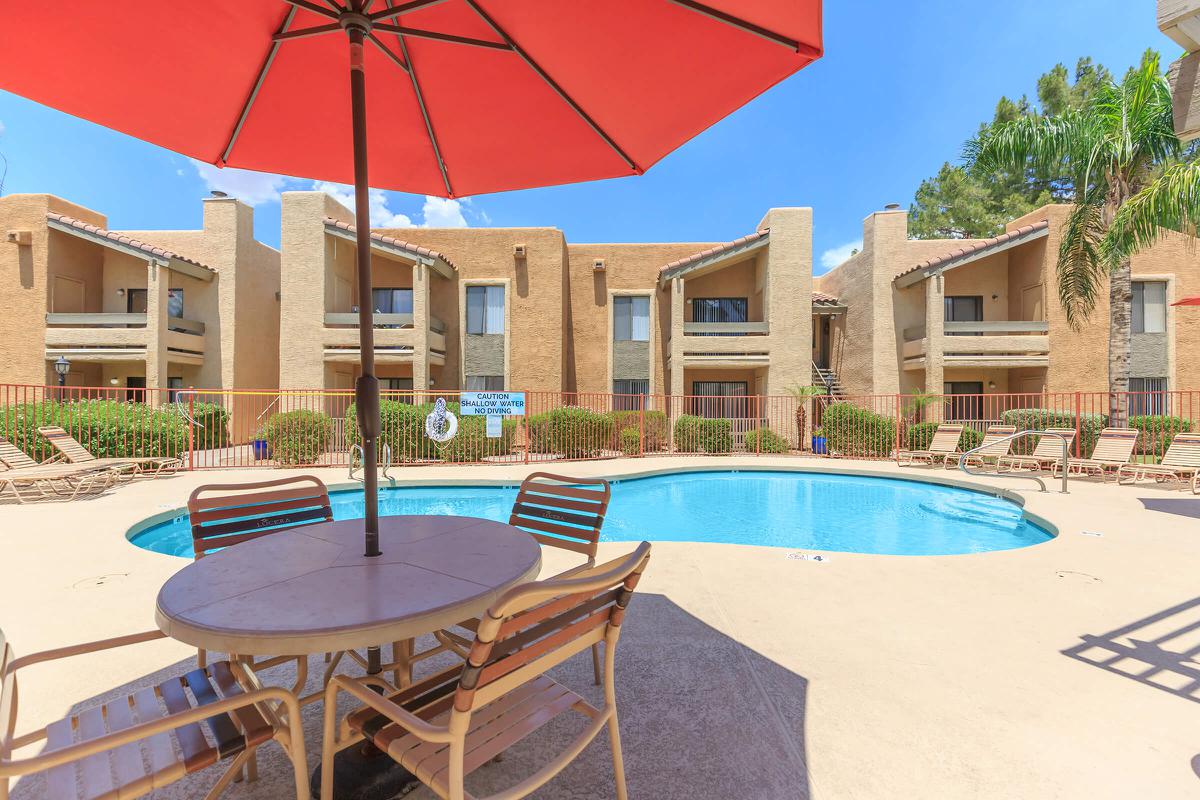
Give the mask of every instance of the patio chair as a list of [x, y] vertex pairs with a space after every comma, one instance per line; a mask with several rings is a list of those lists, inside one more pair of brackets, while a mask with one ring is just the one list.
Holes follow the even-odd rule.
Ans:
[[1118, 470], [1118, 482], [1125, 483], [1152, 477], [1159, 481], [1174, 479], [1184, 483], [1190, 480], [1192, 492], [1200, 495], [1200, 433], [1177, 433], [1168, 448], [1159, 464], [1126, 464]]
[[[1011, 447], [1012, 440], [1007, 438], [1016, 433], [1016, 427], [1012, 425], [989, 425], [983, 439], [976, 452], [966, 458], [966, 465], [980, 467], [995, 466], [1000, 458], [1008, 455]], [[961, 456], [958, 452], [944, 455], [944, 465], [948, 468], [958, 468]]]
[[936, 430], [928, 448], [924, 450], [898, 450], [897, 455], [898, 466], [913, 466], [923, 462], [932, 466], [937, 461], [943, 460], [946, 456], [957, 452], [959, 440], [965, 426], [957, 423], [940, 423]]
[[[600, 532], [611, 496], [611, 488], [607, 480], [595, 478], [577, 478], [536, 471], [527, 476], [520, 486], [508, 523], [529, 533], [542, 545], [562, 548], [585, 556], [585, 562], [553, 577], [563, 578], [594, 566]], [[598, 643], [592, 650], [594, 679], [597, 686], [601, 683], [601, 661]], [[475, 632], [479, 620], [467, 620], [459, 626]], [[462, 647], [470, 644], [449, 631], [442, 631]], [[418, 660], [434, 653], [429, 652], [417, 655]], [[444, 637], [438, 637], [446, 644]]]
[[[305, 750], [297, 698], [283, 688], [257, 686], [239, 665], [223, 661], [86, 708], [37, 730], [16, 736], [18, 672], [32, 665], [111, 650], [165, 637], [157, 630], [16, 657], [0, 633], [0, 800], [7, 800], [11, 778], [44, 773], [45, 787], [41, 796], [53, 800], [65, 798], [135, 798], [220, 764], [226, 767], [206, 796], [214, 799], [247, 768], [253, 778], [252, 761], [259, 747], [272, 739], [280, 744], [292, 763], [297, 800], [309, 797]], [[43, 749], [37, 755], [17, 758], [13, 752], [44, 741]], [[238, 679], [253, 687], [244, 691]]]
[[[609, 732], [618, 800], [627, 800], [617, 715], [614, 672], [615, 648], [630, 599], [649, 558], [651, 544], [643, 542], [633, 553], [564, 578], [533, 582], [509, 590], [494, 603], [480, 622], [466, 662], [440, 672], [405, 689], [382, 696], [373, 690], [383, 682], [340, 675], [333, 677], [325, 692], [321, 799], [332, 800], [334, 754], [367, 739], [446, 800], [465, 799], [464, 777], [508, 750], [525, 737], [570, 711], [578, 712], [588, 721], [582, 732], [543, 767], [509, 789], [491, 796], [515, 800], [529, 795], [562, 771], [607, 725]], [[599, 708], [546, 674], [552, 668], [600, 641], [605, 642], [604, 704]], [[338, 693], [350, 694], [362, 704], [337, 724]]]
[[[1097, 475], [1105, 480], [1111, 474], [1119, 474], [1119, 470], [1130, 462], [1139, 436], [1139, 431], [1135, 429], [1105, 428], [1100, 434], [1091, 454], [1088, 458], [1068, 459], [1067, 468], [1068, 474], [1085, 475]], [[1056, 462], [1052, 467], [1052, 474], [1057, 478], [1061, 473], [1062, 465]]]
[[39, 464], [10, 442], [0, 438], [0, 464], [5, 468], [0, 470], [0, 498], [10, 491], [19, 503], [47, 499], [73, 499], [84, 494], [103, 492], [116, 482], [117, 474], [109, 468], [66, 464]]
[[[1008, 455], [997, 460], [997, 472], [1013, 471], [1020, 469], [1035, 471], [1052, 468], [1063, 460], [1063, 440], [1056, 436], [1047, 436], [1043, 435], [1039, 437], [1033, 453], [1026, 455]], [[1067, 450], [1069, 454], [1074, 444], [1076, 431], [1072, 428], [1048, 428], [1043, 433], [1060, 434], [1066, 438]]]
[[38, 431], [69, 463], [111, 467], [120, 471], [123, 476], [130, 477], [148, 476], [156, 477], [162, 474], [172, 474], [183, 466], [182, 459], [175, 457], [157, 457], [97, 458], [65, 430], [57, 426], [38, 427]]
[[[198, 560], [215, 550], [250, 541], [294, 527], [333, 520], [333, 516], [326, 485], [315, 476], [304, 475], [266, 481], [229, 484], [212, 484], [199, 486], [190, 494], [187, 504], [193, 539], [194, 558]], [[307, 676], [307, 659], [294, 656], [278, 656], [253, 664], [255, 671], [293, 660], [297, 661], [298, 679], [297, 687], [302, 687]], [[203, 668], [207, 657], [205, 650], [198, 650], [198, 664]]]

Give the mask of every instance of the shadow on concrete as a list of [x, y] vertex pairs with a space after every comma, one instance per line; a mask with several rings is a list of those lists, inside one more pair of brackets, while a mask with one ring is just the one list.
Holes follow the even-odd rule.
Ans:
[[1200, 498], [1192, 499], [1179, 498], [1175, 499], [1153, 498], [1139, 498], [1145, 508], [1149, 510], [1181, 516], [1200, 519]]
[[[630, 797], [651, 800], [691, 800], [704, 797], [750, 800], [805, 800], [811, 796], [806, 760], [805, 727], [807, 680], [722, 633], [661, 595], [639, 594], [631, 604], [617, 654], [618, 709]], [[478, 796], [500, 791], [535, 771], [563, 746], [581, 726], [577, 720], [561, 718], [513, 747], [501, 762], [489, 764], [468, 777], [468, 790]], [[602, 733], [564, 772], [530, 797], [581, 800], [615, 797], [608, 737]], [[224, 797], [239, 800], [272, 800], [294, 796], [288, 763], [277, 746], [269, 744], [260, 749], [258, 782], [231, 786]], [[557, 668], [550, 674], [597, 704], [602, 702], [602, 691], [592, 683], [590, 654], [585, 651]], [[189, 659], [74, 706], [73, 713], [189, 670], [195, 663]], [[221, 771], [210, 770], [153, 793], [156, 799], [201, 797]], [[304, 709], [309, 768], [319, 761], [322, 708], [316, 703]], [[44, 782], [37, 776], [17, 783], [12, 800], [44, 798]], [[290, 686], [295, 668], [284, 666], [263, 674], [265, 682]], [[319, 655], [310, 661], [309, 691], [316, 690], [323, 663]], [[406, 796], [415, 800], [430, 800], [435, 796], [424, 788]], [[419, 670], [418, 676], [451, 663], [447, 659]], [[136, 650], [123, 657], [136, 664]]]
[[1195, 598], [1101, 635], [1084, 635], [1080, 644], [1063, 651], [1064, 655], [1193, 702], [1200, 703], [1200, 663], [1194, 660], [1200, 656], [1200, 598]]

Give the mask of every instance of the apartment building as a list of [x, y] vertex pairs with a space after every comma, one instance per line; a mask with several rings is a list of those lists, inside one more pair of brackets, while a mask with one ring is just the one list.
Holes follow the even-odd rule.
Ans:
[[[638, 407], [665, 393], [740, 398], [782, 393], [787, 385], [811, 381], [810, 344], [812, 326], [811, 209], [772, 209], [748, 236], [729, 243], [569, 244], [561, 230], [549, 227], [373, 230], [372, 235], [373, 296], [377, 371], [384, 389], [494, 389], [630, 395], [616, 402]], [[356, 244], [352, 213], [321, 192], [289, 192], [282, 199], [282, 301], [280, 387], [350, 390], [358, 374], [357, 287], [354, 266]], [[714, 401], [714, 414], [746, 400]]]
[[[1049, 393], [1100, 391], [1107, 386], [1109, 304], [1106, 291], [1083, 329], [1073, 331], [1058, 300], [1056, 268], [1061, 232], [1071, 209], [1065, 205], [1049, 205], [1009, 223], [1001, 236], [983, 240], [909, 240], [906, 211], [894, 206], [868, 216], [863, 224], [863, 250], [816, 281], [818, 290], [838, 297], [847, 309], [829, 325], [829, 363], [846, 393], [856, 395], [922, 392], [958, 394]], [[1153, 248], [1133, 258], [1132, 391], [1157, 391], [1200, 386], [1200, 315], [1170, 305], [1179, 297], [1200, 294], [1200, 254], [1187, 236], [1169, 233]]]
[[138, 391], [148, 388], [274, 388], [278, 381], [279, 252], [253, 239], [253, 209], [231, 198], [205, 199], [202, 229], [179, 231], [111, 231], [103, 214], [48, 194], [22, 194], [0, 197], [0, 340], [0, 382], [56, 385], [55, 361], [68, 361], [67, 385], [123, 389], [129, 398], [158, 402], [163, 397]]

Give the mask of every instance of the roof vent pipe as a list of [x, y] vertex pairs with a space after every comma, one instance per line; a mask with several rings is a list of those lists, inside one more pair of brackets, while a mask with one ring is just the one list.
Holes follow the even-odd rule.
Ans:
[[226, 198], [229, 196], [226, 192], [218, 190], [212, 190], [210, 193], [211, 197], [219, 199], [222, 198]]
[[889, 203], [884, 206], [884, 211], [896, 211], [901, 209], [901, 205], [898, 203]]

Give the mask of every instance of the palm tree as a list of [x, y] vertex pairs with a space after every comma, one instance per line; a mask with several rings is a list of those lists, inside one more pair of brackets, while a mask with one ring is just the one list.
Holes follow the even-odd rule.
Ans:
[[805, 442], [806, 414], [806, 406], [810, 398], [827, 395], [828, 391], [827, 387], [819, 385], [804, 385], [794, 384], [786, 387], [786, 391], [796, 400], [795, 411], [795, 418], [798, 437], [798, 450], [803, 451]]
[[1131, 241], [1146, 241], [1145, 230], [1167, 222], [1170, 218], [1152, 219], [1145, 211], [1156, 207], [1149, 199], [1136, 205], [1142, 212], [1136, 220], [1125, 208], [1132, 197], [1178, 173], [1169, 169], [1155, 182], [1153, 169], [1179, 155], [1182, 146], [1174, 131], [1170, 88], [1160, 70], [1158, 54], [1147, 52], [1138, 68], [1131, 70], [1120, 83], [1111, 81], [1099, 88], [1083, 108], [1057, 116], [1021, 118], [994, 126], [966, 145], [965, 155], [971, 166], [989, 173], [1004, 169], [1018, 169], [1055, 180], [1061, 192], [1075, 204], [1063, 230], [1057, 264], [1058, 297], [1071, 327], [1078, 331], [1091, 314], [1107, 278], [1109, 290], [1109, 366], [1110, 415], [1115, 424], [1124, 417], [1124, 393], [1128, 391], [1131, 341]]

